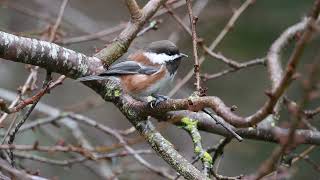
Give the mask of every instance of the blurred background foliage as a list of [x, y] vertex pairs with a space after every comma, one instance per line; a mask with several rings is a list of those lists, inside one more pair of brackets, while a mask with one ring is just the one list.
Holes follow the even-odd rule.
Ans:
[[[227, 57], [241, 62], [265, 56], [273, 41], [289, 26], [298, 22], [308, 14], [314, 1], [310, 0], [257, 0], [255, 4], [247, 9], [241, 16], [233, 29], [216, 49]], [[255, 66], [204, 83], [209, 89], [208, 94], [220, 97], [229, 105], [237, 105], [238, 113], [244, 115], [250, 114], [260, 107], [267, 98], [264, 93], [270, 85], [266, 68], [262, 66]], [[115, 0], [70, 0], [67, 6], [60, 29], [65, 38], [92, 33], [114, 26], [129, 20], [128, 12], [123, 1]], [[41, 101], [61, 109], [67, 109], [89, 99], [100, 105], [89, 107], [79, 112], [113, 128], [125, 129], [131, 126], [128, 122], [112, 104], [105, 104], [98, 95], [84, 86], [71, 80], [67, 80], [64, 85], [55, 89]], [[257, 168], [270, 154], [275, 145], [270, 143], [246, 140], [241, 143], [234, 141], [226, 147], [225, 152], [219, 166], [219, 173], [232, 176], [236, 175], [253, 173]], [[210, 0], [205, 9], [201, 12], [197, 26], [198, 34], [208, 46], [214, 40], [232, 15], [233, 11], [242, 4], [244, 0]], [[30, 36], [36, 36], [48, 26], [48, 22], [29, 16], [1, 3], [0, 16], [0, 30]], [[178, 43], [181, 51], [192, 56], [192, 45], [190, 36], [182, 30], [170, 16], [166, 14], [159, 17], [163, 22], [159, 26], [159, 30], [147, 32], [143, 37], [137, 38], [131, 46], [131, 50], [139, 48], [152, 41], [163, 39], [167, 39], [172, 32], [177, 30], [181, 31]], [[80, 165], [76, 165], [69, 168], [45, 165], [27, 160], [28, 168], [34, 170], [39, 170], [41, 174], [51, 177], [57, 176], [61, 179], [81, 179], [98, 178]], [[24, 81], [28, 72], [23, 65], [7, 61], [0, 60], [0, 87], [15, 91]], [[61, 1], [55, 0], [11, 0], [6, 2], [26, 8], [47, 16], [55, 20]], [[193, 154], [193, 146], [190, 139], [184, 131], [172, 125], [166, 125], [161, 131], [185, 157], [192, 158]], [[120, 177], [124, 179], [151, 179], [144, 174], [149, 172], [129, 157], [114, 160], [115, 166], [118, 161], [122, 161], [121, 166], [127, 170]], [[103, 40], [97, 40], [70, 45], [66, 47], [91, 55], [115, 37], [117, 33], [108, 36]], [[57, 141], [44, 136], [44, 132], [40, 129], [33, 132], [24, 133], [17, 138], [17, 143], [31, 144], [38, 139], [42, 145], [52, 145]], [[293, 179], [318, 179], [320, 174], [302, 160], [293, 169]], [[309, 44], [298, 70], [303, 74], [306, 70], [308, 63], [318, 56], [319, 40], [314, 40]], [[87, 127], [83, 127], [93, 144], [100, 145], [113, 144], [111, 140], [95, 130]], [[227, 67], [209, 56], [201, 68], [201, 72], [216, 73]], [[290, 89], [288, 96], [297, 101], [302, 93], [301, 82], [297, 80]], [[193, 66], [193, 61], [190, 57], [182, 65], [175, 81], [178, 82]], [[216, 144], [221, 137], [213, 134], [203, 133], [204, 147], [210, 147]], [[75, 141], [68, 136], [68, 129], [53, 127], [57, 137], [71, 143]], [[180, 90], [175, 97], [186, 97], [194, 90], [193, 79]], [[285, 65], [293, 46], [289, 47], [282, 56], [282, 61]], [[279, 124], [283, 123], [289, 120], [285, 109], [283, 108]], [[147, 158], [154, 164], [166, 164], [159, 158], [152, 156]], [[186, 7], [182, 6], [175, 11], [183, 18], [186, 14]], [[318, 162], [320, 157], [319, 151], [315, 150], [311, 155], [312, 159]], [[133, 147], [149, 147], [142, 141]], [[41, 114], [34, 113], [31, 119], [40, 118]], [[44, 76], [45, 71], [41, 70], [39, 84]], [[307, 107], [315, 107], [319, 101], [315, 101]], [[139, 136], [135, 134], [129, 138], [135, 138]], [[134, 173], [130, 171], [140, 170]], [[146, 0], [139, 3], [144, 4]]]

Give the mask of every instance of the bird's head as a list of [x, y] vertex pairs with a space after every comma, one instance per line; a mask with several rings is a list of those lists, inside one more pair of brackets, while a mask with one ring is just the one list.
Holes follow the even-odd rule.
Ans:
[[146, 47], [144, 49], [144, 54], [150, 61], [154, 63], [159, 64], [171, 63], [175, 61], [180, 60], [184, 57], [188, 57], [186, 54], [180, 53], [178, 47], [172, 42], [168, 40], [162, 40], [160, 41], [156, 41], [151, 43]]

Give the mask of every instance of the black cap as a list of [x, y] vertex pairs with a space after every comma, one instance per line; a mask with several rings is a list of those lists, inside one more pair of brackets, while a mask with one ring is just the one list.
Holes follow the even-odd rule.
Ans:
[[172, 42], [168, 40], [162, 40], [160, 41], [156, 41], [151, 43], [144, 49], [146, 52], [150, 52], [159, 54], [164, 53], [170, 56], [180, 54], [178, 47]]

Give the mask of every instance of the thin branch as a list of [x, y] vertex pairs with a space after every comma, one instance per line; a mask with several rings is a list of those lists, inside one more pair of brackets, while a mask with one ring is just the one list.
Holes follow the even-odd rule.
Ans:
[[202, 111], [209, 115], [216, 123], [216, 124], [220, 125], [229, 132], [230, 132], [230, 134], [240, 142], [244, 141], [243, 140], [243, 138], [236, 133], [229, 124], [225, 123], [225, 121], [220, 117], [214, 114], [209, 110], [205, 108], [203, 109], [202, 110]]
[[319, 174], [320, 171], [320, 166], [317, 161], [316, 161], [312, 159], [307, 155], [303, 156], [297, 155], [295, 156], [298, 157], [304, 160], [314, 168], [314, 170], [318, 171]]
[[[181, 119], [187, 117], [193, 119], [198, 119], [198, 124], [199, 129], [206, 132], [220, 135], [229, 138], [234, 138], [229, 134], [231, 133], [216, 123], [211, 117], [204, 113], [185, 111], [177, 111], [175, 112], [170, 112], [163, 116], [164, 117], [159, 117], [160, 120], [167, 121], [179, 126], [181, 125]], [[288, 135], [289, 129], [287, 128], [274, 127], [272, 128], [261, 128], [243, 128], [239, 129], [233, 128], [234, 131], [242, 137], [246, 139], [256, 140], [265, 142], [269, 142], [280, 143], [280, 137], [284, 137]], [[300, 129], [296, 131], [296, 135], [304, 140], [299, 143], [306, 144], [313, 144], [320, 145], [320, 131], [306, 130]]]
[[317, 147], [315, 146], [311, 146], [306, 149], [296, 157], [292, 159], [291, 163], [294, 164], [298, 162], [300, 160], [307, 156], [309, 155], [307, 154], [309, 154]]
[[144, 24], [154, 15], [161, 5], [167, 1], [168, 0], [150, 0], [143, 8], [141, 11], [142, 14], [138, 21], [130, 22], [128, 23], [126, 28], [122, 31], [114, 41], [105, 48], [99, 51], [95, 56], [96, 57], [102, 60], [104, 64], [108, 65], [112, 64], [115, 60], [122, 56], [127, 50], [129, 46], [133, 40], [136, 36], [138, 32], [142, 29]]
[[[249, 6], [255, 2], [255, 0], [246, 0], [234, 13], [227, 24], [217, 37], [211, 44], [209, 47], [210, 51], [214, 51], [214, 50], [218, 45], [224, 38], [234, 25], [240, 16]], [[184, 78], [169, 92], [168, 96], [173, 96], [178, 90], [182, 88], [182, 86], [188, 82], [193, 75], [194, 71], [192, 70], [190, 70]], [[205, 58], [203, 55], [201, 58], [200, 56], [199, 63], [201, 64], [204, 62]]]
[[93, 159], [96, 157], [91, 153], [98, 152], [100, 151], [96, 149], [88, 149], [71, 145], [62, 146], [58, 145], [52, 146], [40, 146], [36, 141], [36, 143], [32, 145], [10, 144], [6, 144], [0, 145], [0, 149], [8, 150], [27, 151], [31, 151], [48, 152], [52, 152], [50, 153], [57, 152], [61, 152], [68, 153], [72, 152], [82, 154], [80, 155]]
[[[81, 146], [87, 149], [94, 149], [90, 141], [86, 139], [85, 133], [81, 130], [80, 126], [76, 122], [69, 118], [64, 118], [59, 122], [64, 126], [69, 129], [71, 134]], [[94, 163], [86, 162], [83, 164], [99, 176], [106, 179], [114, 177], [114, 175], [112, 171], [110, 166], [112, 166], [106, 161], [102, 160]], [[39, 126], [40, 124], [44, 124], [46, 123], [41, 123], [54, 118], [58, 118], [63, 117], [64, 112], [58, 109], [48, 105], [39, 102], [35, 109], [43, 114], [45, 114], [49, 116], [48, 118], [41, 120], [39, 120]], [[7, 100], [12, 101], [16, 96], [16, 94], [6, 90], [0, 88], [0, 92], [1, 96]], [[37, 127], [31, 125], [38, 123], [33, 121], [29, 123], [22, 126], [23, 127], [19, 130], [19, 134], [26, 130], [28, 130], [28, 127], [33, 128], [31, 127]], [[46, 128], [44, 131], [50, 135], [50, 129]], [[53, 122], [54, 120], [50, 121]], [[95, 153], [92, 154], [96, 155]], [[77, 156], [76, 153], [75, 156]]]
[[218, 180], [239, 180], [243, 179], [243, 175], [241, 175], [233, 177], [226, 176], [220, 175], [214, 172], [213, 171], [213, 176]]
[[[127, 25], [127, 23], [121, 23], [118, 25], [114, 26], [110, 28], [107, 28], [103, 30], [99, 31], [95, 33], [90, 34], [76, 37], [67, 38], [60, 40], [58, 40], [55, 42], [63, 45], [65, 45], [77, 43], [85, 42], [87, 41], [99, 39], [103, 37], [117, 32], [124, 29]], [[159, 10], [154, 16], [155, 17], [161, 16], [162, 15], [168, 12], [169, 11], [163, 11]], [[184, 5], [186, 3], [182, 2], [184, 3], [176, 3], [178, 4], [174, 6], [174, 9], [178, 8]], [[140, 33], [144, 30], [142, 30], [138, 33]]]
[[[209, 0], [200, 0], [198, 1], [193, 1], [193, 15], [197, 17], [199, 17], [201, 13], [205, 12], [204, 10], [209, 2], [211, 1]], [[169, 8], [168, 4], [167, 6], [164, 7], [169, 11], [170, 10], [172, 11], [172, 12], [176, 17], [173, 18], [179, 18], [181, 22], [179, 22], [179, 24], [182, 23], [184, 27], [185, 26], [186, 26], [189, 31], [187, 31], [188, 35], [189, 33], [191, 37], [192, 35], [192, 33], [188, 25], [189, 25], [189, 13], [187, 12], [181, 20], [178, 15]], [[177, 29], [172, 32], [171, 33], [168, 38], [171, 41], [175, 43], [177, 43], [179, 39], [179, 37], [181, 37], [180, 29]], [[182, 2], [186, 2], [184, 1], [179, 1]], [[182, 27], [183, 30], [185, 28], [183, 27]], [[171, 14], [170, 12], [167, 13]], [[200, 36], [199, 39], [201, 39]]]
[[[29, 89], [35, 81], [37, 74], [38, 67], [35, 67], [30, 69], [30, 73], [27, 78], [21, 89], [21, 90], [19, 94], [16, 98], [16, 99], [12, 101], [12, 102], [9, 106], [8, 108], [12, 108], [18, 103], [21, 98]], [[4, 113], [0, 118], [0, 123], [1, 125], [6, 118], [7, 118], [8, 114], [9, 113]]]
[[121, 135], [116, 131], [108, 127], [98, 123], [86, 117], [82, 116], [78, 114], [69, 114], [69, 117], [79, 122], [84, 123], [91, 126], [96, 128], [102, 131], [103, 132], [113, 136], [121, 143], [128, 152], [132, 153], [135, 159], [144, 166], [151, 170], [151, 171], [156, 172], [156, 173], [169, 179], [173, 179], [173, 177], [165, 171], [165, 170], [158, 167], [155, 167], [153, 166], [139, 155], [140, 154], [135, 154], [135, 150], [127, 144], [127, 143]]
[[97, 161], [105, 159], [111, 159], [115, 157], [119, 157], [132, 156], [135, 154], [141, 154], [139, 155], [146, 154], [152, 154], [153, 152], [149, 150], [135, 150], [135, 153], [131, 153], [127, 151], [123, 151], [114, 153], [102, 154], [95, 155], [95, 158], [93, 159], [89, 157], [82, 157], [65, 160], [58, 160], [46, 158], [44, 157], [31, 154], [21, 153], [14, 153], [14, 155], [18, 158], [25, 159], [29, 159], [34, 161], [38, 161], [43, 163], [56, 165], [61, 166], [70, 166], [74, 164], [81, 163], [88, 160]]
[[[275, 96], [279, 97], [288, 86], [291, 81], [292, 76], [295, 71], [297, 65], [308, 41], [313, 33], [314, 29], [313, 30], [313, 25], [318, 18], [320, 11], [320, 0], [316, 0], [314, 4], [313, 10], [301, 37], [297, 43], [295, 48], [290, 56], [286, 71], [280, 82], [273, 92], [271, 98]], [[253, 179], [259, 179], [263, 177], [273, 171], [276, 167], [277, 162], [294, 140], [295, 133], [301, 119], [299, 113], [292, 123], [288, 135], [288, 139], [281, 147], [277, 147], [273, 152], [270, 158], [263, 163], [256, 174], [254, 175]], [[301, 104], [302, 105], [305, 103]]]
[[182, 19], [180, 19], [180, 17], [170, 8], [172, 7], [170, 7], [166, 4], [164, 4], [164, 6], [168, 12], [168, 14], [170, 14], [183, 29], [191, 36], [192, 36], [192, 32], [188, 26], [184, 23]]
[[239, 69], [241, 66], [241, 64], [233, 60], [227, 58], [220, 53], [216, 53], [212, 51], [207, 47], [203, 45], [204, 46], [202, 46], [206, 53], [207, 53], [211, 56], [217, 59], [221, 60], [221, 61], [229, 66], [234, 69]]
[[155, 30], [159, 27], [157, 26], [163, 21], [159, 20], [154, 20], [150, 22], [147, 27], [146, 27], [140, 31], [137, 35], [137, 37], [139, 37], [146, 33], [147, 32], [151, 30]]
[[29, 180], [47, 180], [49, 179], [38, 176], [27, 174], [26, 172], [22, 171], [16, 169], [11, 167], [8, 163], [1, 159], [0, 160], [0, 169], [4, 171], [6, 171], [13, 175], [16, 179]]
[[200, 73], [200, 65], [198, 57], [198, 49], [197, 44], [198, 46], [198, 40], [196, 30], [196, 25], [198, 18], [193, 16], [191, 0], [186, 0], [187, 8], [188, 8], [189, 18], [191, 26], [192, 38], [193, 50], [194, 62], [195, 60], [194, 67], [194, 71], [196, 82], [196, 90], [197, 90], [199, 95], [201, 95], [201, 87], [200, 80], [201, 82]]
[[[202, 43], [200, 47], [209, 55], [221, 61], [231, 67], [233, 69], [228, 70], [224, 70], [229, 72], [231, 71], [233, 72], [242, 68], [244, 68], [248, 66], [243, 63], [242, 64], [235, 61], [227, 58], [220, 53], [216, 53], [210, 50], [211, 49]], [[181, 27], [192, 37], [192, 33], [189, 27], [184, 24], [182, 19], [180, 19], [178, 15], [173, 11], [171, 10], [169, 6], [165, 5], [164, 6], [168, 11], [168, 12]], [[261, 62], [257, 62], [258, 65]], [[249, 67], [251, 64], [252, 63], [249, 63]], [[254, 62], [252, 62], [253, 64], [254, 66]], [[259, 61], [259, 59], [256, 60]]]
[[65, 8], [68, 2], [68, 0], [63, 0], [62, 4], [61, 5], [57, 20], [56, 21], [56, 22], [52, 28], [50, 34], [48, 41], [51, 42], [53, 42], [58, 28], [60, 25], [62, 18], [62, 17], [64, 13]]
[[[217, 134], [227, 137], [231, 137], [229, 132], [216, 123], [211, 117], [204, 113], [199, 113], [187, 111], [179, 111], [175, 112], [170, 112], [159, 119], [180, 125], [180, 121], [183, 117], [187, 117], [193, 119], [197, 119], [200, 130], [210, 133]], [[287, 136], [288, 132], [287, 128], [275, 127], [271, 129], [260, 128], [252, 129], [254, 128], [238, 129], [232, 129], [241, 136], [247, 139], [258, 140], [268, 142], [279, 142], [279, 136]], [[24, 125], [19, 132], [23, 132], [30, 129], [43, 125], [50, 123], [64, 117], [66, 117], [70, 114], [54, 110], [54, 114], [50, 114], [51, 117], [46, 118], [37, 120]], [[304, 139], [304, 144], [313, 144], [320, 145], [320, 132], [316, 131], [306, 130], [297, 130], [296, 134]], [[0, 95], [5, 98], [9, 98], [8, 101], [16, 95], [0, 88]], [[48, 109], [41, 104], [39, 104], [36, 108], [38, 107], [40, 111], [44, 113], [53, 111]], [[71, 122], [63, 120], [60, 122]]]
[[265, 65], [266, 59], [264, 58], [260, 58], [258, 59], [250, 60], [246, 62], [241, 63], [237, 63], [236, 68], [227, 69], [217, 73], [213, 74], [205, 74], [201, 75], [204, 81], [205, 81], [218, 78], [219, 77], [223, 76], [230, 73], [238, 71], [242, 69], [258, 65]]
[[[31, 114], [34, 109], [42, 96], [39, 97], [39, 98], [34, 101], [32, 105], [23, 116], [20, 121], [16, 124], [13, 130], [10, 129], [6, 130], [10, 133], [9, 134], [8, 144], [12, 144], [14, 142], [16, 134], [17, 134], [20, 128], [26, 121]], [[45, 81], [43, 85], [43, 92], [45, 92], [46, 93], [50, 87], [52, 88], [56, 86], [62, 82], [65, 78], [65, 76], [64, 76], [56, 81], [52, 83], [50, 83], [52, 77], [51, 76], [51, 72], [47, 72], [47, 75]], [[15, 165], [14, 156], [12, 150], [10, 150], [9, 153], [12, 167], [13, 166]], [[7, 137], [4, 137], [4, 141], [5, 139]]]
[[66, 77], [64, 76], [59, 77], [56, 81], [49, 84], [43, 88], [33, 96], [24, 100], [20, 100], [22, 101], [14, 107], [10, 108], [11, 107], [7, 107], [4, 101], [0, 99], [0, 109], [9, 114], [17, 112], [29, 105], [32, 104], [34, 104], [41, 99], [42, 95], [43, 96], [57, 86], [62, 84], [62, 83]]
[[125, 28], [127, 24], [121, 23], [119, 25], [99, 31], [95, 33], [90, 34], [76, 37], [66, 38], [56, 41], [58, 43], [63, 45], [67, 45], [72, 44], [84, 42], [98, 39], [102, 37], [107, 36], [111, 34], [115, 33]]
[[209, 153], [213, 152], [214, 153], [212, 157], [212, 163], [215, 164], [215, 162], [217, 159], [218, 158], [222, 155], [223, 155], [225, 146], [226, 146], [230, 143], [232, 139], [230, 138], [225, 138], [221, 140], [220, 140], [218, 144], [215, 147], [211, 148], [210, 148], [206, 151]]

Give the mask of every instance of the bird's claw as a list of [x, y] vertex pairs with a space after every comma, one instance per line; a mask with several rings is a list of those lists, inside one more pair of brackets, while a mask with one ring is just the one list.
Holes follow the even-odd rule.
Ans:
[[156, 99], [153, 99], [153, 100], [149, 102], [150, 107], [153, 108], [154, 108], [160, 104], [160, 103], [165, 101], [169, 99], [169, 97], [162, 95], [157, 95], [153, 94], [152, 96]]

